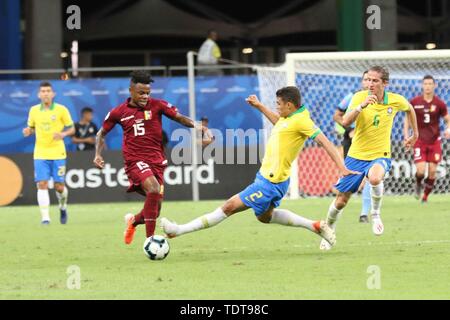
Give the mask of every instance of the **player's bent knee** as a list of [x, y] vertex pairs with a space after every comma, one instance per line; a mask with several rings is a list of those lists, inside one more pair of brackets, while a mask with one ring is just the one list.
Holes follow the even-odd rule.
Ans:
[[155, 193], [160, 194], [160, 189], [161, 189], [160, 185], [157, 181], [153, 181], [148, 179], [143, 183], [143, 188], [146, 194], [153, 194]]
[[267, 215], [263, 214], [264, 215], [257, 216], [258, 221], [260, 221], [262, 223], [266, 224], [270, 223], [271, 219], [271, 215]]
[[41, 190], [45, 190], [48, 189], [48, 181], [39, 181], [37, 184], [37, 188]]
[[373, 186], [379, 185], [383, 180], [383, 178], [377, 177], [370, 177], [369, 179], [369, 183]]
[[223, 212], [228, 216], [234, 213], [235, 207], [233, 202], [232, 199], [228, 199], [222, 207]]
[[337, 209], [340, 210], [344, 208], [347, 204], [349, 200], [349, 198], [344, 195], [338, 195], [336, 199], [334, 204]]

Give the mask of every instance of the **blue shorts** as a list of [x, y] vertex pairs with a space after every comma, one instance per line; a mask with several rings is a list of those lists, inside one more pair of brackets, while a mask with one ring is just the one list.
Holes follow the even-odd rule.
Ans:
[[335, 186], [337, 190], [343, 193], [346, 192], [357, 192], [360, 185], [363, 179], [367, 176], [369, 171], [374, 164], [378, 164], [382, 165], [386, 173], [388, 173], [391, 167], [391, 158], [380, 158], [370, 161], [360, 160], [347, 156], [345, 159], [345, 164], [348, 169], [354, 171], [360, 172], [363, 174], [355, 175], [351, 175], [340, 178]]
[[258, 172], [254, 181], [254, 182], [241, 192], [239, 194], [240, 198], [246, 206], [252, 208], [257, 216], [261, 215], [268, 210], [270, 206], [279, 207], [281, 200], [285, 195], [288, 189], [289, 185], [289, 179], [283, 182], [279, 183], [273, 183], [266, 179]]
[[66, 159], [54, 160], [50, 160], [34, 159], [35, 178], [35, 182], [44, 181], [49, 181], [52, 176], [54, 182], [58, 183], [62, 183], [65, 181], [66, 165]]

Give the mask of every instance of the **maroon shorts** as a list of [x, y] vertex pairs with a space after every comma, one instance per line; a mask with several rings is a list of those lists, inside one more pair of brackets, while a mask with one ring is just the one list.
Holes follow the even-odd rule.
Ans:
[[424, 162], [439, 163], [442, 158], [442, 154], [441, 141], [436, 139], [436, 142], [432, 144], [426, 144], [418, 140], [414, 146], [414, 163]]
[[161, 195], [163, 194], [164, 188], [164, 180], [163, 176], [164, 172], [166, 166], [155, 165], [153, 164], [149, 164], [144, 161], [137, 161], [125, 164], [125, 172], [128, 177], [130, 186], [128, 187], [127, 192], [137, 192], [141, 194], [145, 194], [142, 188], [142, 183], [149, 177], [154, 176], [160, 185], [161, 187]]

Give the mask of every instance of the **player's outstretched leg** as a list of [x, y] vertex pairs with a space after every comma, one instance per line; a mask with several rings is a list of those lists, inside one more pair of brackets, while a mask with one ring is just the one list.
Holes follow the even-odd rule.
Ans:
[[336, 243], [335, 231], [324, 221], [315, 221], [305, 218], [290, 211], [285, 209], [273, 209], [262, 215], [257, 217], [259, 221], [266, 223], [274, 223], [282, 225], [296, 227], [300, 227], [305, 228], [319, 235], [332, 246]]
[[179, 225], [174, 222], [169, 221], [167, 218], [161, 218], [161, 226], [164, 232], [168, 238], [172, 238], [188, 233], [212, 227], [218, 224], [233, 214], [248, 209], [240, 199], [238, 195], [236, 195], [227, 200], [223, 206], [218, 208], [212, 212], [201, 216], [185, 224]]
[[55, 193], [58, 200], [60, 212], [60, 223], [62, 224], [66, 224], [68, 219], [67, 208], [68, 191], [67, 187], [63, 184], [58, 183], [56, 184], [55, 185]]

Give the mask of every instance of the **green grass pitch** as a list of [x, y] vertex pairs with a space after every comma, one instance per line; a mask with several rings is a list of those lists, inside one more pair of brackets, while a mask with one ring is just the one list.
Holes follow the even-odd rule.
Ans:
[[[141, 203], [119, 203], [69, 206], [69, 223], [64, 226], [59, 224], [56, 206], [51, 208], [52, 224], [46, 227], [40, 225], [40, 217], [37, 206], [0, 208], [1, 231], [0, 236], [0, 299], [450, 299], [450, 197], [446, 195], [432, 195], [428, 204], [423, 205], [409, 196], [384, 198], [382, 212], [386, 232], [380, 238], [373, 235], [369, 224], [359, 224], [358, 218], [361, 202], [359, 196], [352, 199], [338, 224], [336, 248], [328, 252], [318, 251], [320, 238], [307, 230], [259, 223], [250, 210], [235, 215], [218, 226], [170, 240], [171, 252], [165, 261], [150, 261], [143, 255], [144, 228], [140, 225], [132, 246], [123, 245], [124, 213], [140, 211]], [[164, 202], [162, 215], [182, 224], [201, 214], [211, 211], [220, 205], [222, 201], [203, 201], [198, 203], [188, 202]], [[331, 198], [319, 199], [308, 198], [294, 201], [284, 201], [281, 206], [304, 216], [316, 219], [325, 217]], [[67, 283], [72, 275], [70, 265], [80, 269], [80, 289], [69, 289]], [[157, 233], [162, 234], [161, 229], [157, 226]]]

